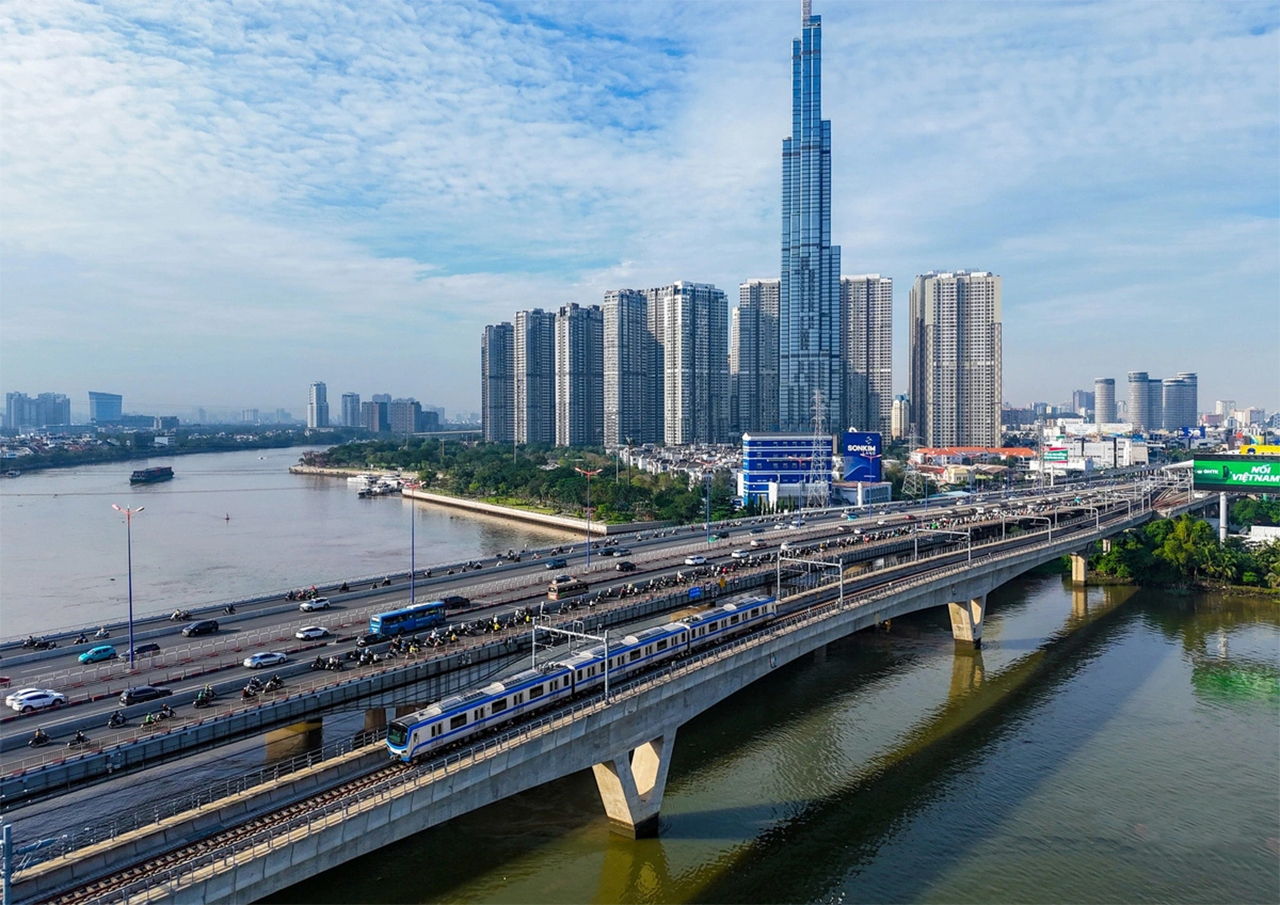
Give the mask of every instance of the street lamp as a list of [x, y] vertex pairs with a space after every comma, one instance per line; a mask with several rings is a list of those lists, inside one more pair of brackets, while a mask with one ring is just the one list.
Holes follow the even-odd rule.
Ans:
[[704, 475], [706, 483], [706, 531], [707, 543], [709, 546], [711, 542], [710, 523], [710, 514], [711, 510], [710, 503], [711, 479], [711, 474], [709, 470]]
[[590, 521], [591, 511], [590, 494], [591, 478], [601, 473], [602, 469], [590, 470], [585, 470], [575, 466], [574, 470], [587, 478], [586, 532], [586, 569], [590, 571], [591, 547]]
[[410, 601], [411, 607], [414, 603], [416, 598], [416, 505], [410, 496], [411, 545], [410, 589], [411, 593]]
[[145, 507], [139, 507], [133, 509], [112, 504], [112, 508], [119, 512], [124, 513], [126, 517], [127, 535], [128, 601], [129, 636], [129, 665], [131, 670], [135, 666], [134, 639], [133, 601], [131, 554], [131, 519], [133, 514], [143, 511]]

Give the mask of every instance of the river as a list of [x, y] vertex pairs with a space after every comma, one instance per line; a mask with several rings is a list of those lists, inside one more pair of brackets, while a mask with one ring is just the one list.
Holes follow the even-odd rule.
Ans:
[[657, 838], [634, 842], [611, 835], [589, 771], [511, 798], [320, 875], [271, 899], [280, 902], [1275, 902], [1280, 894], [1280, 621], [1276, 601], [1101, 587], [1075, 593], [1057, 576], [1020, 578], [990, 595], [985, 647], [980, 653], [956, 653], [942, 609], [895, 621], [889, 633], [861, 633], [777, 672], [680, 728]]
[[[14, 637], [122, 620], [127, 612], [127, 544], [125, 520], [111, 506], [144, 507], [131, 524], [135, 614], [159, 613], [325, 581], [408, 571], [410, 560], [410, 510], [417, 509], [414, 527], [417, 567], [558, 542], [568, 534], [422, 504], [415, 507], [401, 498], [359, 499], [343, 478], [289, 474], [304, 448], [202, 454], [34, 472], [0, 482], [0, 589], [3, 599], [1, 636]], [[160, 484], [130, 486], [129, 475], [135, 468], [172, 465], [176, 478]]]

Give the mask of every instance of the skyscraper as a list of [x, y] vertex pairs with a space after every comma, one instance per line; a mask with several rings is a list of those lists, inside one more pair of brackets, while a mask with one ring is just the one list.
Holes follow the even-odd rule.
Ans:
[[852, 428], [863, 431], [888, 432], [891, 426], [892, 402], [892, 317], [893, 291], [891, 279], [872, 274], [841, 278], [841, 308], [844, 318], [842, 361], [845, 369], [845, 405], [842, 428]]
[[1002, 394], [1002, 340], [1001, 277], [985, 271], [932, 272], [917, 277], [910, 294], [910, 393], [913, 433], [925, 446], [1000, 446], [1001, 434]]
[[1149, 377], [1147, 372], [1133, 371], [1128, 373], [1128, 400], [1126, 418], [1136, 432], [1147, 429], [1150, 423], [1149, 390], [1148, 391]]
[[387, 406], [388, 429], [393, 433], [407, 435], [417, 432], [422, 421], [422, 411], [420, 403], [415, 399], [409, 398], [393, 399]]
[[663, 355], [664, 440], [669, 445], [716, 442], [728, 440], [728, 307], [726, 295], [713, 285], [679, 281], [672, 285], [648, 291], [651, 307], [650, 322], [662, 324], [660, 338]]
[[1095, 378], [1094, 385], [1094, 424], [1114, 423], [1116, 419], [1115, 380], [1111, 378]]
[[612, 449], [631, 443], [642, 444], [661, 440], [661, 429], [656, 417], [654, 383], [661, 385], [661, 375], [656, 364], [656, 339], [648, 328], [649, 300], [643, 291], [631, 289], [606, 291], [602, 306], [603, 342], [604, 444]]
[[361, 422], [360, 414], [361, 406], [361, 401], [359, 393], [349, 392], [342, 395], [341, 399], [342, 423], [343, 427], [359, 427]]
[[741, 284], [736, 335], [738, 346], [737, 429], [743, 432], [768, 432], [778, 430], [779, 416], [778, 407], [779, 381], [778, 360], [780, 279], [752, 279]]
[[584, 308], [575, 303], [561, 308], [555, 319], [555, 441], [557, 445], [571, 447], [603, 444], [604, 432], [604, 402], [603, 321], [601, 309], [596, 306]]
[[122, 396], [117, 394], [89, 391], [89, 418], [91, 423], [99, 424], [119, 422], [122, 417]]
[[309, 389], [309, 401], [307, 409], [307, 428], [329, 428], [329, 412], [327, 400], [327, 390], [325, 382], [314, 382]]
[[1197, 404], [1197, 374], [1189, 372], [1180, 372], [1177, 377], [1164, 379], [1162, 389], [1162, 427], [1166, 430], [1176, 431], [1195, 426], [1198, 419]]
[[555, 437], [555, 314], [539, 309], [516, 312], [514, 328], [515, 395], [514, 402], [516, 439], [517, 443], [554, 443]]
[[1147, 422], [1146, 426], [1148, 430], [1158, 430], [1163, 428], [1163, 380], [1159, 378], [1148, 378]]
[[482, 370], [481, 386], [482, 404], [481, 416], [484, 440], [491, 442], [511, 444], [515, 437], [514, 414], [515, 383], [514, 378], [514, 330], [511, 323], [504, 322], [499, 324], [486, 326], [482, 338], [481, 360]]
[[792, 43], [792, 86], [793, 104], [791, 137], [784, 140], [782, 155], [782, 194], [779, 368], [779, 420], [781, 431], [808, 431], [812, 429], [814, 390], [821, 392], [828, 425], [844, 413], [840, 299], [840, 247], [831, 244], [831, 122], [821, 119], [821, 18], [810, 14], [809, 1], [802, 2], [801, 36]]

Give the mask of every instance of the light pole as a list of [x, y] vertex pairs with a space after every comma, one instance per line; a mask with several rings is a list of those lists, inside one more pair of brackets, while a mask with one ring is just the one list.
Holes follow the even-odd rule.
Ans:
[[143, 511], [146, 507], [139, 507], [133, 509], [112, 504], [113, 509], [125, 514], [127, 530], [127, 558], [128, 580], [128, 610], [129, 632], [129, 664], [131, 670], [135, 664], [132, 575], [131, 556], [131, 518], [133, 514]]
[[706, 486], [706, 541], [709, 546], [711, 542], [710, 523], [710, 502], [711, 480], [711, 474], [708, 470], [705, 474]]
[[410, 496], [411, 543], [411, 557], [410, 580], [411, 596], [410, 600], [411, 606], [415, 603], [416, 595], [416, 513], [414, 501]]
[[575, 471], [587, 478], [586, 532], [586, 569], [590, 571], [591, 549], [590, 519], [591, 513], [590, 492], [591, 478], [601, 473], [602, 469], [590, 470], [586, 470], [575, 466]]

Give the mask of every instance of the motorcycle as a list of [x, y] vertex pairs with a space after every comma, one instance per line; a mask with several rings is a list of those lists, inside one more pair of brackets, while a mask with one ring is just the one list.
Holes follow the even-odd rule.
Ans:
[[284, 686], [284, 681], [279, 675], [273, 675], [263, 687], [263, 690], [267, 692], [272, 692], [277, 690]]
[[42, 730], [38, 730], [28, 742], [29, 747], [36, 748], [48, 745], [51, 741], [50, 737]]
[[110, 637], [110, 631], [105, 628], [106, 627], [101, 627], [95, 634], [95, 639], [105, 639]]
[[193, 703], [196, 708], [203, 708], [212, 705], [218, 695], [210, 688], [206, 688], [197, 693]]
[[317, 656], [310, 666], [311, 670], [322, 670], [328, 668], [328, 664], [324, 657]]
[[56, 641], [48, 640], [42, 637], [30, 636], [24, 640], [22, 646], [24, 649], [45, 650], [52, 649], [57, 647]]
[[127, 725], [127, 720], [125, 716], [117, 710], [110, 717], [108, 723], [108, 728], [119, 728]]
[[80, 731], [77, 731], [76, 735], [74, 738], [67, 742], [66, 748], [77, 748], [89, 745], [91, 740]]
[[189, 610], [178, 609], [169, 617], [171, 621], [188, 621], [191, 615]]
[[84, 644], [88, 642], [88, 638], [86, 634], [82, 632], [77, 637], [74, 643], [77, 644]]
[[234, 605], [228, 605], [223, 608], [222, 612], [226, 615], [235, 615], [237, 611]]
[[337, 671], [343, 671], [344, 667], [341, 659], [335, 656], [331, 656], [328, 661], [327, 666], [328, 670]]

